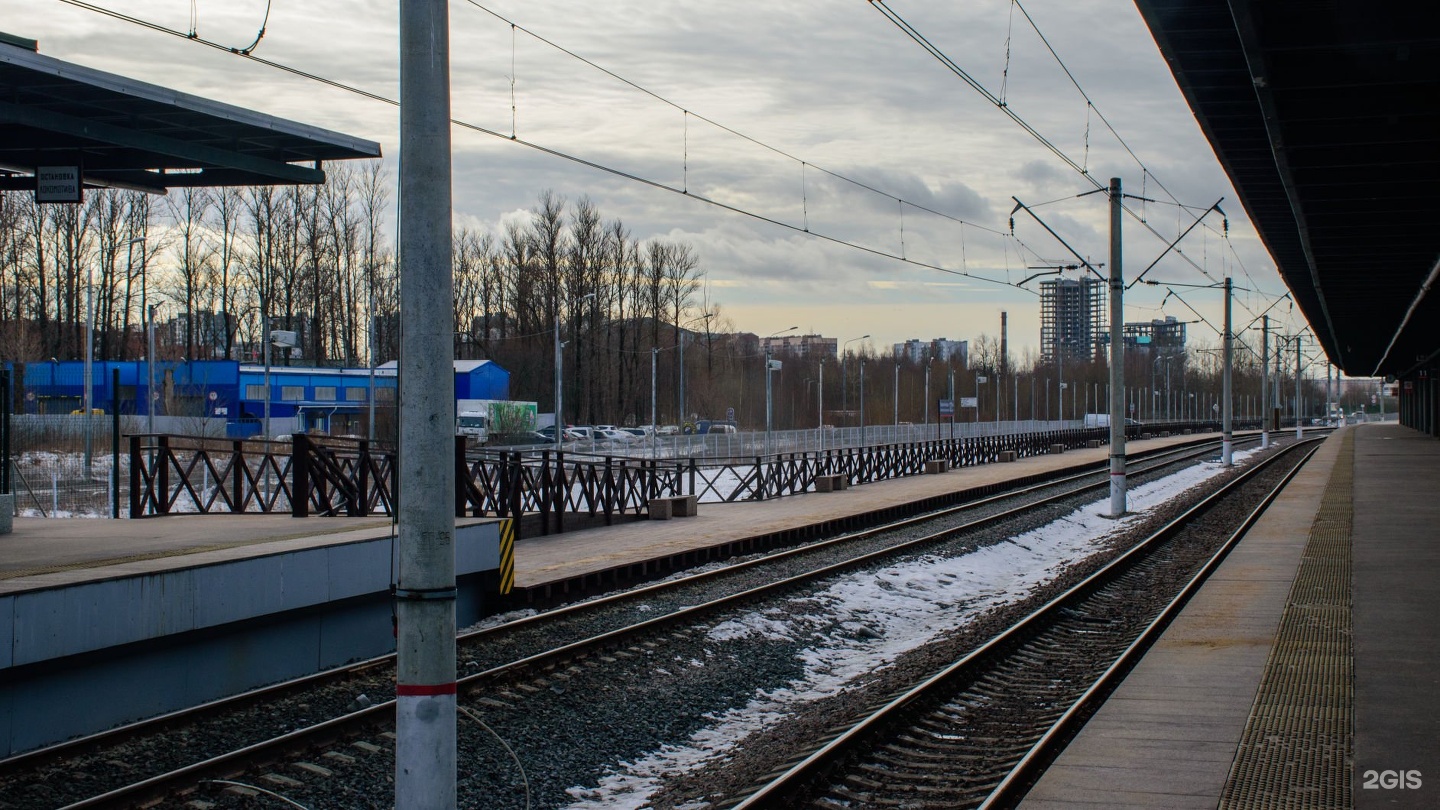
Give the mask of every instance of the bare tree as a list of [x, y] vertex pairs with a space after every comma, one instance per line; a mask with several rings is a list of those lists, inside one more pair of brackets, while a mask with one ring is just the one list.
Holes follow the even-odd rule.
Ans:
[[167, 207], [177, 233], [175, 277], [176, 288], [171, 296], [181, 304], [181, 314], [183, 327], [184, 355], [189, 358], [197, 358], [197, 326], [200, 322], [199, 305], [207, 291], [212, 253], [205, 237], [206, 221], [212, 202], [211, 194], [205, 189], [186, 187], [167, 198]]

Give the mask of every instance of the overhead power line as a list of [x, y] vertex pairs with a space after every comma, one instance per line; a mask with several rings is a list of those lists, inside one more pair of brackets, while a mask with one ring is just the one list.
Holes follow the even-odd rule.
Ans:
[[[713, 199], [667, 183], [638, 175], [510, 134], [505, 134], [466, 120], [452, 117], [450, 122], [455, 126], [530, 148], [539, 152], [618, 177], [696, 200], [721, 209], [789, 230], [876, 256], [935, 271], [1035, 293], [1008, 281], [917, 260], [890, 251], [861, 244], [794, 224]], [[398, 108], [399, 100], [351, 84], [255, 55], [247, 50], [232, 47], [144, 19], [80, 0], [59, 0], [65, 3], [154, 31], [166, 34], [231, 54], [286, 73]], [[543, 39], [535, 37], [628, 85], [686, 113], [790, 159], [895, 201], [900, 205], [913, 207], [965, 226], [973, 227], [1015, 241], [1018, 246], [1034, 254], [1032, 250], [1016, 237], [1003, 231], [976, 224], [908, 201], [843, 175], [800, 160], [783, 151], [693, 113], [616, 74]], [[466, 1], [501, 20], [506, 19], [470, 0]], [[533, 36], [531, 32], [509, 23], [516, 29]]]
[[[1075, 171], [1096, 189], [1105, 189], [1106, 185], [1091, 175], [1086, 166], [1068, 155], [1011, 108], [1008, 98], [997, 96], [955, 62], [902, 17], [887, 6], [883, 0], [867, 0], [872, 6], [938, 61]], [[1087, 113], [1092, 109], [1141, 169], [1147, 182], [1151, 179], [1182, 208], [1191, 208], [1180, 203], [1138, 157], [1099, 110], [1052, 47], [1033, 19], [1016, 0], [1011, 0], [1021, 10], [1027, 20], [1087, 103]], [[1171, 241], [1151, 225], [1144, 216], [1122, 201], [1120, 206], [1130, 217], [1163, 242]], [[1216, 281], [1210, 273], [1181, 250], [1177, 249], [1173, 252], [1206, 277]], [[1007, 76], [1008, 72], [1008, 41], [1007, 37]]]

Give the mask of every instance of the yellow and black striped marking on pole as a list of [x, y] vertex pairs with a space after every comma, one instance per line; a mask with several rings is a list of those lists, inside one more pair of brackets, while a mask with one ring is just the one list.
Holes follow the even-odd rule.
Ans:
[[500, 536], [500, 552], [499, 571], [500, 575], [499, 594], [504, 595], [509, 594], [513, 588], [515, 579], [515, 558], [514, 554], [515, 536], [514, 523], [513, 519], [507, 518], [502, 521]]

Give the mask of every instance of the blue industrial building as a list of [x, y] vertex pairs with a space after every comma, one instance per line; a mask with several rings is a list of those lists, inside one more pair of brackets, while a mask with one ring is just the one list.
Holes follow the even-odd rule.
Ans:
[[[147, 416], [146, 402], [154, 402], [156, 416], [200, 417], [225, 420], [227, 437], [245, 438], [262, 432], [267, 395], [265, 366], [219, 360], [154, 363], [154, 397], [150, 390], [151, 369], [146, 361], [99, 361], [91, 364], [92, 407], [108, 413]], [[302, 430], [336, 434], [363, 434], [372, 399], [377, 409], [394, 409], [398, 381], [395, 362], [373, 369], [270, 366], [268, 394], [271, 421], [288, 420]], [[83, 408], [85, 380], [82, 361], [53, 361], [5, 365], [13, 371], [19, 412], [34, 414], [69, 414]], [[488, 360], [455, 361], [455, 395], [457, 399], [509, 399], [509, 372]]]

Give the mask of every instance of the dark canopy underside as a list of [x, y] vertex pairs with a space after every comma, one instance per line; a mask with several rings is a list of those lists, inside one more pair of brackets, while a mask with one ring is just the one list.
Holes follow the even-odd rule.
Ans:
[[34, 170], [39, 166], [80, 166], [87, 186], [113, 186], [160, 192], [171, 187], [323, 183], [322, 161], [380, 157], [378, 144], [71, 64], [39, 54], [12, 36], [0, 38], [0, 189], [27, 190], [35, 188]]
[[1400, 374], [1440, 350], [1440, 290], [1427, 291], [1440, 259], [1440, 73], [1440, 35], [1422, 2], [1320, 2], [1301, 0], [1135, 0], [1178, 83], [1288, 285], [1331, 360], [1349, 375]]

